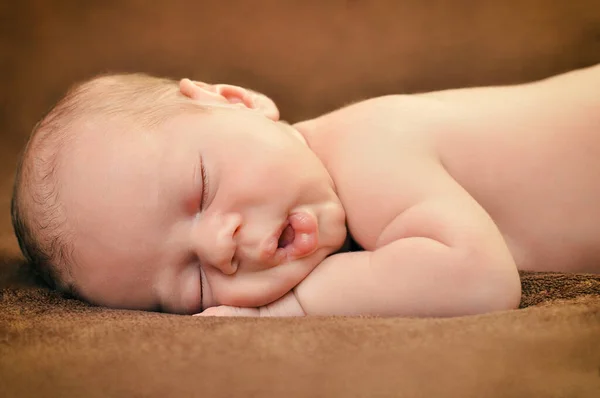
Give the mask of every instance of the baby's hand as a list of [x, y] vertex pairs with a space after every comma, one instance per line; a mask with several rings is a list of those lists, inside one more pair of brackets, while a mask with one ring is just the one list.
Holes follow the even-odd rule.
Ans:
[[249, 308], [228, 306], [224, 305], [208, 308], [201, 313], [194, 315], [198, 316], [237, 317], [279, 317], [302, 316], [306, 315], [292, 290], [281, 298], [265, 306], [257, 308]]
[[259, 308], [251, 308], [237, 307], [222, 305], [223, 306], [212, 307], [208, 308], [202, 312], [193, 316], [205, 316], [228, 317], [257, 317], [261, 316]]

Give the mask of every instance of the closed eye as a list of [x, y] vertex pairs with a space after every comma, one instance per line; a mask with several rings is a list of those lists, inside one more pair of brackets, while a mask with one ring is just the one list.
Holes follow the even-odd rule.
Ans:
[[200, 286], [200, 308], [199, 312], [202, 312], [204, 309], [204, 303], [203, 298], [205, 286], [205, 281], [203, 277], [203, 273], [204, 272], [200, 271], [200, 276], [199, 280]]
[[202, 183], [202, 192], [200, 206], [200, 210], [203, 210], [206, 204], [207, 204], [208, 192], [208, 179], [206, 171], [203, 160], [201, 157], [200, 164]]

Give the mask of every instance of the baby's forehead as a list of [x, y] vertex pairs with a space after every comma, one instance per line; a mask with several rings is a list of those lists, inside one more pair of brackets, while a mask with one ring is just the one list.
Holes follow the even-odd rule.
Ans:
[[[181, 140], [172, 141], [171, 137], [186, 132], [197, 133], [207, 127], [207, 112], [188, 112], [173, 108], [171, 111], [157, 114], [142, 111], [131, 114], [124, 113], [107, 115], [98, 112], [82, 116], [72, 123], [69, 129], [68, 150], [63, 151], [62, 155], [67, 157], [75, 151], [88, 152], [92, 155], [102, 152], [109, 157], [130, 156], [140, 153], [146, 153], [149, 149], [160, 152], [160, 148], [154, 148], [159, 144], [164, 145], [167, 141], [171, 144], [189, 145], [189, 141]], [[223, 115], [226, 121], [228, 114]], [[154, 157], [146, 160], [151, 161]]]
[[117, 142], [121, 142], [133, 139], [142, 134], [151, 130], [146, 127], [138, 120], [122, 116], [107, 115], [99, 113], [91, 115], [85, 115], [73, 123], [69, 128], [69, 141], [76, 145], [87, 145], [97, 143], [98, 141]]

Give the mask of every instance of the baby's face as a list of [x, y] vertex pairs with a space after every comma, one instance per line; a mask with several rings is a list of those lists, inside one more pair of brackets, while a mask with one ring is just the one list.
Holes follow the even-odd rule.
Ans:
[[154, 132], [113, 131], [104, 135], [90, 126], [65, 158], [61, 176], [61, 192], [69, 225], [73, 226], [76, 264], [71, 271], [71, 281], [84, 298], [96, 304], [129, 309], [154, 309], [158, 307], [170, 312], [191, 313], [216, 305], [251, 306], [264, 305], [282, 296], [308, 275], [318, 263], [341, 246], [346, 236], [345, 215], [327, 171], [292, 126], [270, 120], [252, 110], [218, 109], [202, 114], [179, 115]]

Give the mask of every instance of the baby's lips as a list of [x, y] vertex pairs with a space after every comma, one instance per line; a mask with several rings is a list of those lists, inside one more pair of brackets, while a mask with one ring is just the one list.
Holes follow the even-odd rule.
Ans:
[[306, 211], [300, 211], [290, 215], [289, 220], [291, 226], [294, 230], [295, 235], [294, 240], [286, 249], [288, 258], [298, 258], [306, 256], [314, 252], [318, 245], [318, 224], [315, 215]]
[[300, 233], [302, 234], [297, 234], [294, 242], [290, 250], [289, 256], [293, 258], [300, 258], [308, 255], [313, 253], [317, 246], [317, 239], [316, 234]]
[[[284, 229], [278, 232], [262, 243], [259, 249], [259, 261], [274, 265], [279, 265], [286, 261], [297, 259], [310, 254], [315, 251], [318, 245], [318, 224], [315, 216], [311, 213], [307, 211], [299, 211], [289, 215], [287, 222], [282, 228]], [[293, 228], [293, 240], [285, 245], [285, 247], [279, 247], [279, 240], [287, 224]]]

